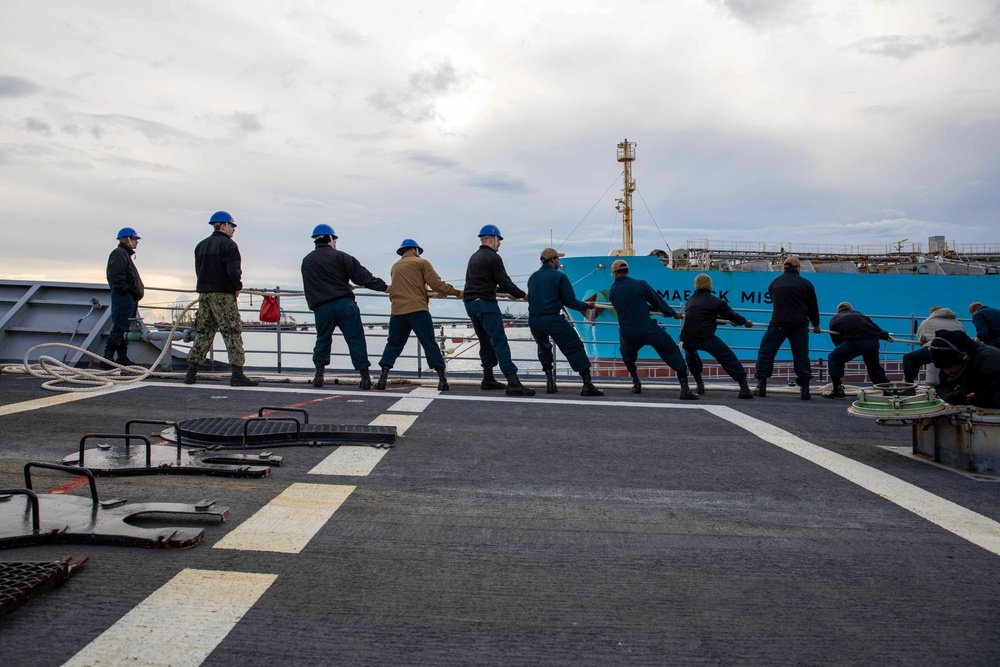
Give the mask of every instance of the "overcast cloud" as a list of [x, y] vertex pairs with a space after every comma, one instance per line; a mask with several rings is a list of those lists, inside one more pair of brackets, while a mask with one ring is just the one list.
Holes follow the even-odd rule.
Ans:
[[193, 287], [192, 247], [209, 232], [208, 217], [221, 208], [236, 216], [247, 285], [297, 287], [300, 258], [313, 247], [308, 235], [317, 222], [334, 226], [341, 247], [385, 278], [402, 238], [416, 238], [444, 278], [460, 285], [481, 225], [495, 223], [506, 236], [502, 252], [511, 274], [529, 274], [550, 240], [572, 254], [605, 254], [619, 242], [617, 142], [637, 141], [636, 250], [682, 246], [687, 238], [867, 244], [942, 235], [964, 242], [1000, 242], [1000, 98], [995, 67], [1000, 60], [1000, 6], [997, 2], [725, 0], [500, 3], [472, 0], [427, 3], [277, 2], [0, 2], [0, 192], [3, 196], [0, 276], [100, 282], [118, 228], [132, 225], [143, 237], [137, 258], [147, 285]]

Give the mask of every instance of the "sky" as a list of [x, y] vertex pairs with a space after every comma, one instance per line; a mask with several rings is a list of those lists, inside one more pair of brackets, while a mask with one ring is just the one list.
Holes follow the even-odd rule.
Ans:
[[387, 278], [401, 239], [415, 238], [443, 278], [461, 288], [468, 256], [478, 248], [477, 231], [487, 223], [501, 227], [506, 268], [521, 285], [537, 266], [539, 249], [552, 245], [571, 255], [605, 255], [620, 244], [621, 165], [615, 161], [618, 142], [636, 141], [635, 246], [639, 254], [694, 239], [861, 244], [922, 241], [935, 234], [966, 243], [999, 243], [1000, 177], [1000, 1], [850, 0], [495, 1], [172, 2], [0, 0], [0, 278], [103, 283], [106, 260], [120, 227], [133, 226], [142, 237], [135, 260], [147, 286], [194, 288], [193, 246], [210, 232], [207, 219], [219, 209], [235, 216], [246, 286], [300, 288], [300, 259], [312, 249], [311, 228], [322, 222], [335, 227], [339, 248], [355, 256], [377, 276]]

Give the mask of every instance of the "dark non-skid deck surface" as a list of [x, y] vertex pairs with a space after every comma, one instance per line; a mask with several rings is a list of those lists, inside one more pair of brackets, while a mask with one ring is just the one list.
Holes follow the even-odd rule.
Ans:
[[[571, 391], [515, 401], [458, 400], [493, 396], [477, 389], [458, 388], [432, 402], [367, 477], [311, 476], [307, 471], [331, 454], [332, 447], [284, 449], [285, 463], [262, 480], [173, 477], [98, 480], [103, 494], [145, 501], [193, 502], [210, 497], [231, 508], [230, 522], [204, 525], [206, 540], [194, 550], [167, 552], [102, 546], [9, 549], [2, 560], [44, 560], [71, 553], [91, 555], [89, 565], [72, 580], [0, 621], [0, 665], [61, 665], [184, 568], [277, 574], [275, 582], [204, 661], [206, 665], [410, 664], [414, 665], [805, 664], [994, 665], [1000, 661], [1000, 557], [699, 407], [724, 404], [778, 426], [814, 444], [873, 467], [992, 519], [1000, 521], [1000, 483], [980, 482], [881, 450], [877, 445], [908, 446], [911, 434], [846, 416], [847, 402], [816, 400], [806, 404], [786, 395], [738, 402], [734, 393], [715, 393], [698, 404], [676, 401], [672, 390], [633, 396], [622, 388], [601, 399], [582, 399]], [[20, 484], [20, 466], [29, 459], [58, 460], [75, 449], [80, 433], [112, 430], [129, 418], [176, 419], [213, 414], [235, 417], [254, 414], [260, 405], [306, 405], [314, 421], [368, 424], [400, 399], [405, 392], [277, 393], [170, 383], [0, 417], [0, 487]], [[211, 549], [212, 545], [295, 482], [357, 486], [300, 554]], [[3, 405], [51, 395], [33, 381], [0, 376]], [[41, 489], [65, 481], [52, 474]]]

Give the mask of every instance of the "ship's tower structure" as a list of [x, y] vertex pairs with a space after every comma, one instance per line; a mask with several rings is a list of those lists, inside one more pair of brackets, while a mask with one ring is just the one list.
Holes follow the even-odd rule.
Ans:
[[613, 255], [634, 256], [632, 222], [632, 193], [636, 190], [635, 182], [632, 176], [632, 163], [635, 159], [636, 142], [629, 142], [627, 139], [617, 145], [617, 161], [623, 164], [624, 177], [623, 184], [623, 197], [617, 200], [617, 211], [622, 213], [623, 238], [622, 249], [611, 252]]

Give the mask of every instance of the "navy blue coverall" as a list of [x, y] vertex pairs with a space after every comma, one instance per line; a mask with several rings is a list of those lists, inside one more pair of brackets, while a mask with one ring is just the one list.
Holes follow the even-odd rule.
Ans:
[[747, 379], [747, 372], [731, 349], [716, 334], [718, 318], [724, 319], [743, 326], [748, 320], [731, 309], [726, 301], [713, 295], [709, 289], [698, 289], [687, 301], [685, 309], [685, 318], [679, 338], [683, 343], [686, 360], [691, 373], [696, 376], [701, 376], [703, 369], [703, 363], [697, 351], [701, 350], [711, 355], [717, 360], [728, 375], [738, 382]]
[[676, 313], [651, 286], [645, 281], [627, 276], [617, 276], [609, 291], [609, 298], [618, 316], [620, 340], [620, 350], [623, 362], [630, 373], [635, 373], [639, 350], [646, 345], [651, 345], [663, 361], [676, 372], [679, 378], [687, 379], [687, 368], [678, 346], [671, 336], [650, 316], [650, 312], [660, 312], [671, 318]]
[[498, 253], [488, 246], [482, 245], [470, 258], [467, 269], [464, 293], [464, 304], [479, 342], [479, 353], [483, 369], [492, 369], [498, 365], [505, 376], [517, 373], [517, 366], [513, 363], [510, 348], [504, 330], [502, 316], [496, 299], [497, 287], [518, 300], [527, 294], [515, 285], [506, 272], [503, 262]]
[[529, 327], [537, 346], [537, 353], [544, 370], [550, 370], [553, 365], [553, 341], [564, 354], [575, 372], [579, 373], [590, 368], [591, 364], [578, 333], [563, 315], [561, 311], [563, 307], [585, 312], [591, 307], [586, 303], [577, 299], [571, 283], [566, 275], [545, 262], [528, 280]]

